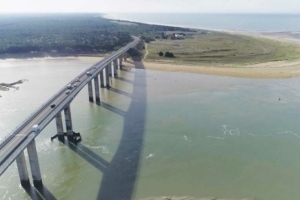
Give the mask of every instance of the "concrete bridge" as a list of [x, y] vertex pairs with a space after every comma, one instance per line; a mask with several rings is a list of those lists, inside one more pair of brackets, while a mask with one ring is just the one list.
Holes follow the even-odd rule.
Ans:
[[[139, 42], [139, 38], [133, 37], [133, 41], [120, 49], [110, 54], [100, 61], [96, 63], [76, 77], [51, 98], [46, 102], [13, 131], [0, 141], [0, 175], [2, 175], [9, 166], [16, 160], [21, 184], [24, 186], [30, 185], [30, 181], [25, 158], [24, 151], [27, 148], [28, 155], [32, 177], [33, 183], [36, 187], [42, 185], [42, 178], [39, 165], [38, 156], [36, 148], [35, 139], [48, 124], [55, 118], [57, 129], [57, 136], [60, 141], [65, 141], [65, 135], [70, 142], [76, 142], [80, 140], [80, 134], [73, 132], [71, 109], [70, 104], [79, 92], [88, 84], [88, 98], [90, 102], [100, 103], [101, 100], [99, 87], [108, 88], [110, 87], [110, 76], [114, 77], [118, 76], [117, 69], [122, 67], [122, 60], [126, 59], [123, 54], [129, 49], [134, 46]], [[66, 130], [63, 130], [62, 111], [65, 117]], [[93, 83], [94, 81], [95, 98], [93, 94]], [[37, 125], [35, 131], [33, 127]]]

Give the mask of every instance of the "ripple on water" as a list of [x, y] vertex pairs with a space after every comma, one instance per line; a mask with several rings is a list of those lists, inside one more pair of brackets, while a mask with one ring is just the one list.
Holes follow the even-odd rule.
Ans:
[[112, 154], [112, 152], [107, 148], [109, 147], [98, 145], [99, 146], [94, 146], [86, 144], [84, 144], [87, 148], [92, 149], [101, 149], [103, 154]]

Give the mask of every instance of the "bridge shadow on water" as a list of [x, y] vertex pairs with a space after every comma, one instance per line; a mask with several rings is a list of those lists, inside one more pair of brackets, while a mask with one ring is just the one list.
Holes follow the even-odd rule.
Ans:
[[[122, 77], [114, 77], [118, 80], [119, 80], [123, 81], [127, 83], [134, 84], [134, 81], [132, 81]], [[130, 72], [132, 71], [126, 70], [121, 70], [124, 71]]]
[[[124, 117], [124, 126], [119, 146], [111, 162], [109, 163], [82, 144], [75, 145], [69, 144], [69, 148], [85, 159], [96, 168], [103, 173], [103, 176], [98, 193], [97, 200], [129, 200], [134, 199], [137, 177], [138, 179], [140, 161], [143, 148], [145, 128], [147, 99], [146, 70], [135, 70], [134, 72], [133, 91], [131, 95], [132, 99], [129, 108], [127, 112], [122, 111], [108, 104], [103, 102], [98, 105], [103, 107]], [[143, 63], [139, 61], [133, 61], [134, 65], [142, 69], [144, 68]], [[117, 92], [126, 96], [130, 96], [114, 88], [113, 92]], [[125, 70], [123, 73], [127, 73]]]
[[104, 102], [99, 102], [101, 103], [96, 103], [97, 105], [102, 107], [121, 116], [125, 117], [126, 113], [126, 112], [118, 108]]
[[109, 90], [121, 95], [123, 95], [129, 98], [132, 98], [132, 95], [128, 93], [115, 88], [110, 87]]
[[43, 199], [52, 200], [56, 200], [55, 196], [44, 186], [45, 185], [39, 186], [34, 187], [30, 185], [28, 186], [23, 186], [23, 187], [26, 192], [30, 197], [33, 200], [45, 200]]

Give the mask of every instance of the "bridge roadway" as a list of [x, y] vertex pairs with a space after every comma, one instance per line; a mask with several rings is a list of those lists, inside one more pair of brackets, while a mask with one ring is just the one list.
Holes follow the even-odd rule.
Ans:
[[[72, 89], [68, 95], [66, 93], [68, 87], [65, 86], [55, 95], [33, 114], [30, 118], [18, 127], [15, 131], [10, 134], [11, 136], [9, 137], [0, 144], [0, 176], [5, 171], [16, 158], [39, 133], [55, 118], [57, 114], [61, 112], [67, 106], [68, 106], [75, 97], [82, 89], [90, 81], [96, 76], [99, 75], [100, 71], [102, 70], [114, 60], [118, 58], [121, 54], [125, 52], [130, 48], [134, 46], [139, 42], [139, 38], [133, 36], [134, 41], [130, 43], [96, 63], [71, 81], [69, 84], [77, 83], [77, 87]], [[32, 125], [39, 124], [40, 130], [36, 135], [32, 130]], [[88, 71], [92, 73], [91, 77], [86, 75], [86, 71]], [[49, 106], [53, 104], [57, 105], [53, 109]], [[80, 80], [80, 82], [76, 82], [76, 78]]]

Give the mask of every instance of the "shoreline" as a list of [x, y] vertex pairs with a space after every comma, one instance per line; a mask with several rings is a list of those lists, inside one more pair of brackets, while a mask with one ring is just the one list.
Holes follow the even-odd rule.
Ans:
[[[226, 65], [220, 66], [217, 64], [213, 64], [207, 65], [202, 63], [196, 64], [181, 63], [179, 64], [165, 63], [160, 60], [150, 60], [144, 59], [148, 56], [146, 54], [143, 60], [146, 69], [163, 71], [174, 72], [180, 72], [204, 74], [222, 76], [249, 78], [263, 78], [267, 79], [280, 78], [287, 78], [300, 77], [300, 59], [283, 61], [263, 62], [256, 64], [248, 64], [233, 66], [235, 65]], [[146, 24], [186, 28], [198, 31], [212, 31], [237, 35], [244, 35], [259, 38], [265, 38], [277, 41], [296, 44], [300, 44], [300, 34], [294, 34], [291, 32], [254, 32], [240, 31], [224, 30], [202, 29], [183, 26], [178, 26], [163, 24], [153, 24], [135, 21], [111, 19], [112, 18], [107, 18], [107, 14], [101, 17], [115, 21]], [[39, 54], [30, 54], [4, 55], [0, 56], [0, 62], [11, 61], [33, 60], [54, 59], [74, 59], [94, 61], [97, 62], [106, 55], [104, 54], [97, 54], [93, 53], [89, 54], [45, 54], [41, 53]], [[294, 40], [289, 36], [295, 36]], [[129, 64], [125, 62], [126, 63], [125, 68]]]
[[271, 62], [267, 63], [263, 63], [250, 65], [246, 65], [239, 68], [227, 66], [223, 67], [219, 67], [200, 65], [195, 66], [182, 64], [180, 65], [169, 64], [158, 62], [139, 61], [135, 61], [135, 67], [131, 59], [129, 62], [124, 61], [125, 66], [123, 67], [128, 69], [135, 68], [149, 70], [163, 71], [168, 72], [175, 72], [192, 73], [209, 75], [231, 77], [242, 78], [265, 79], [280, 79], [293, 78], [300, 77], [300, 60], [296, 63], [283, 61], [279, 61], [280, 63]]
[[55, 59], [78, 58], [101, 58], [105, 57], [106, 54], [97, 54], [93, 53], [89, 54], [50, 54], [38, 53], [34, 54], [26, 53], [20, 53], [18, 54], [6, 54], [0, 55], [0, 61], [19, 60], [28, 60], [47, 59]]

